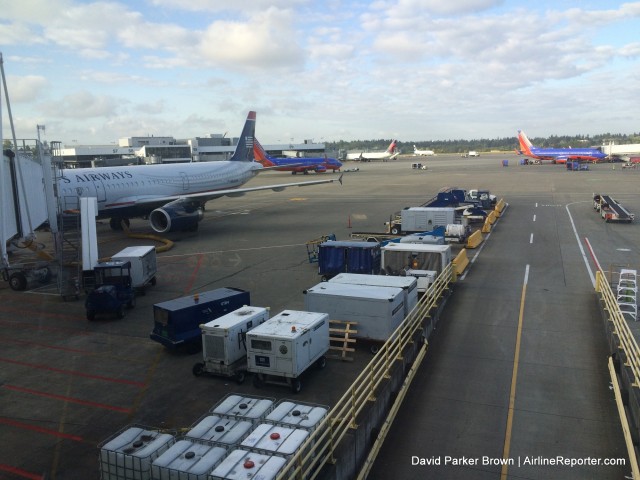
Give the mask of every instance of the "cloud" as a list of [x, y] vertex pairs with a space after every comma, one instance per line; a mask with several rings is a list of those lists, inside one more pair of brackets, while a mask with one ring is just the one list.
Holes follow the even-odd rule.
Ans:
[[60, 101], [51, 101], [43, 103], [42, 110], [46, 116], [67, 118], [84, 119], [98, 117], [112, 117], [117, 115], [118, 111], [123, 105], [123, 100], [107, 95], [96, 95], [86, 90], [64, 96]]
[[[44, 76], [30, 75], [20, 77], [9, 75], [7, 77], [7, 89], [9, 92], [9, 96], [12, 103], [28, 103], [37, 101], [42, 96], [45, 94], [50, 85]], [[4, 98], [4, 90], [1, 93]]]

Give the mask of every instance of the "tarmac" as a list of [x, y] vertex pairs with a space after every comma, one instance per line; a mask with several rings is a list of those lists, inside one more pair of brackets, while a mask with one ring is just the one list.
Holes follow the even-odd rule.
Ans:
[[[484, 154], [478, 158], [405, 156], [393, 162], [345, 163], [360, 170], [344, 173], [343, 182], [211, 201], [197, 232], [167, 234], [176, 246], [158, 256], [158, 281], [122, 319], [86, 320], [82, 300], [65, 302], [39, 288], [23, 292], [12, 291], [6, 283], [0, 284], [2, 343], [0, 383], [0, 478], [98, 479], [98, 444], [132, 423], [175, 430], [188, 427], [229, 392], [290, 400], [294, 394], [282, 385], [255, 387], [249, 379], [240, 385], [226, 378], [194, 377], [190, 371], [202, 355], [170, 351], [148, 338], [153, 324], [152, 305], [163, 301], [221, 287], [236, 287], [250, 292], [252, 305], [270, 307], [272, 316], [285, 309], [303, 310], [303, 290], [320, 282], [316, 264], [309, 263], [305, 242], [333, 232], [338, 239], [348, 239], [351, 231], [381, 231], [390, 215], [404, 207], [420, 205], [444, 187], [489, 189], [509, 206], [485, 243], [470, 255], [473, 261], [448, 301], [428, 352], [368, 478], [580, 478], [617, 479], [630, 473], [629, 465], [603, 465], [627, 456], [606, 364], [607, 346], [591, 278], [595, 257], [606, 271], [621, 265], [639, 268], [638, 224], [605, 223], [592, 208], [593, 192], [611, 194], [632, 212], [640, 212], [637, 170], [622, 170], [619, 164], [590, 165], [590, 171], [569, 172], [561, 165], [519, 165], [520, 157], [513, 154]], [[356, 351], [353, 362], [330, 360], [324, 370], [310, 371], [295, 399], [330, 406], [339, 399], [372, 355], [364, 346]], [[126, 246], [150, 244], [110, 230], [107, 221], [98, 224], [100, 257], [108, 257]], [[281, 183], [302, 177], [270, 171], [251, 181], [249, 185]], [[131, 221], [133, 233], [152, 233], [145, 220]], [[415, 161], [428, 165], [425, 171], [410, 168]], [[580, 465], [566, 466], [564, 459], [580, 459]], [[508, 466], [494, 464], [506, 458]]]

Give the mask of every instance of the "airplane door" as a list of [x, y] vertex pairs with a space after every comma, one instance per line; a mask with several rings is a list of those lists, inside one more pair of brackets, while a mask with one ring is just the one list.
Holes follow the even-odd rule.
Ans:
[[189, 190], [189, 180], [188, 175], [184, 172], [180, 172], [180, 174], [182, 178], [182, 187], [185, 192]]
[[107, 201], [106, 200], [106, 193], [104, 185], [102, 181], [100, 180], [94, 180], [93, 183], [95, 190], [95, 195], [97, 198], [98, 203]]

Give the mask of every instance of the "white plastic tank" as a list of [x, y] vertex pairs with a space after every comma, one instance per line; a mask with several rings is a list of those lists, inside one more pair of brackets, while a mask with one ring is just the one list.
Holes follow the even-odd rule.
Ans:
[[312, 431], [319, 425], [326, 416], [329, 409], [323, 406], [286, 400], [281, 400], [269, 414], [265, 418], [266, 422], [274, 424]]
[[178, 441], [155, 460], [152, 464], [152, 476], [153, 480], [207, 480], [208, 475], [226, 456], [227, 452], [226, 448], [209, 443], [195, 440], [185, 439]]
[[220, 402], [210, 409], [211, 413], [230, 418], [243, 419], [247, 419], [255, 424], [260, 421], [273, 409], [274, 403], [274, 399], [268, 398], [249, 396], [244, 396], [233, 394], [229, 394], [220, 401]]
[[107, 440], [100, 446], [100, 471], [102, 480], [151, 480], [151, 463], [169, 448], [176, 441], [172, 434], [162, 433], [140, 426], [130, 426]]
[[252, 452], [244, 450], [233, 450], [211, 473], [208, 480], [246, 480], [250, 479], [271, 480], [275, 479], [280, 470], [284, 467], [287, 461], [284, 457], [273, 455], [267, 455], [256, 452]]
[[295, 453], [309, 436], [309, 431], [270, 424], [263, 423], [258, 425], [240, 445], [244, 448], [248, 448], [266, 454], [274, 454], [289, 457]]
[[186, 435], [187, 437], [201, 439], [215, 442], [230, 446], [234, 446], [240, 443], [249, 433], [253, 428], [253, 423], [248, 420], [229, 418], [223, 417], [216, 415], [207, 415], [195, 423]]

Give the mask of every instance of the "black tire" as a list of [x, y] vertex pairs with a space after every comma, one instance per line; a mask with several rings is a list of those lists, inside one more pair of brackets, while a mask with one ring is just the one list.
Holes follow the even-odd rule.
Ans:
[[291, 381], [291, 389], [294, 394], [296, 394], [300, 392], [302, 388], [302, 384], [299, 378], [293, 378]]
[[27, 279], [25, 274], [21, 272], [13, 272], [9, 277], [9, 282], [10, 288], [16, 291], [22, 291], [26, 289], [27, 285]]
[[246, 373], [244, 371], [240, 371], [235, 374], [235, 380], [238, 385], [242, 384], [244, 381], [246, 377]]
[[319, 369], [324, 369], [326, 366], [326, 358], [323, 354], [316, 362], [316, 364]]
[[86, 314], [86, 316], [87, 320], [92, 321], [95, 319], [95, 312], [91, 311], [87, 311]]
[[380, 349], [379, 345], [375, 344], [371, 344], [370, 346], [370, 350], [372, 354], [374, 354], [378, 353], [379, 349]]
[[399, 235], [401, 233], [401, 229], [399, 227], [395, 227], [395, 226], [391, 228], [390, 233], [394, 235]]
[[204, 370], [205, 364], [200, 362], [198, 363], [197, 363], [193, 366], [192, 371], [193, 375], [197, 377], [201, 376], [204, 372]]

